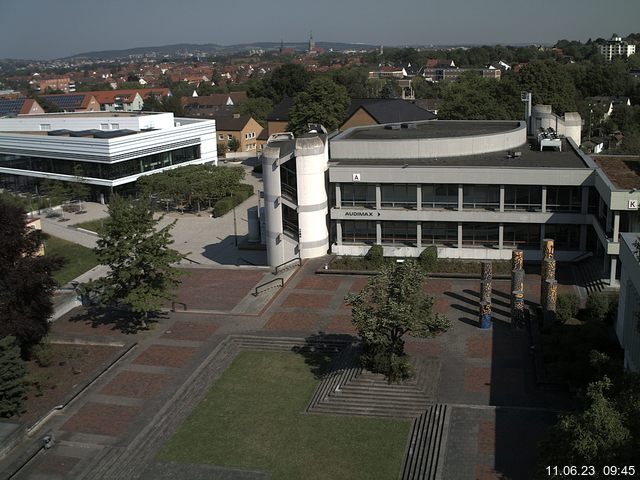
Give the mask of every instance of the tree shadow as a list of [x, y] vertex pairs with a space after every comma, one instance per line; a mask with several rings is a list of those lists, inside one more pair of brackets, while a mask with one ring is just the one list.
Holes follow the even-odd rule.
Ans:
[[124, 308], [110, 307], [90, 306], [84, 308], [75, 315], [69, 318], [69, 322], [82, 323], [92, 328], [96, 328], [106, 327], [113, 331], [118, 331], [125, 334], [135, 334], [139, 332], [148, 330], [154, 324], [158, 322], [162, 319], [168, 318], [167, 315], [161, 312], [151, 312], [145, 320], [146, 326], [142, 325], [138, 316], [129, 310]]
[[327, 374], [342, 367], [336, 361], [340, 353], [350, 345], [357, 341], [357, 338], [348, 334], [329, 334], [322, 332], [306, 337], [304, 345], [300, 347], [293, 347], [293, 351], [303, 356], [306, 364], [310, 367], [311, 371], [316, 379], [320, 379]]

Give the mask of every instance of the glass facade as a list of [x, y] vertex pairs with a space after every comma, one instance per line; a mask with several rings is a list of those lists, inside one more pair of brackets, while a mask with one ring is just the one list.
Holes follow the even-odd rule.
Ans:
[[463, 209], [470, 209], [499, 210], [500, 196], [500, 187], [497, 185], [490, 185], [486, 186], [480, 185], [465, 185], [463, 188]]
[[545, 229], [545, 237], [554, 239], [555, 243], [555, 250], [569, 250], [574, 251], [579, 250], [580, 226], [578, 225], [554, 224], [546, 224]]
[[295, 158], [281, 165], [280, 170], [281, 191], [283, 196], [296, 203], [297, 203], [297, 171]]
[[458, 185], [439, 185], [427, 184], [421, 186], [422, 200], [422, 209], [458, 209]]
[[382, 244], [402, 244], [414, 246], [417, 244], [417, 226], [415, 222], [399, 221], [386, 221], [382, 222]]
[[440, 245], [452, 247], [457, 246], [458, 238], [457, 222], [422, 222], [422, 233], [421, 240], [423, 245]]
[[505, 192], [504, 205], [505, 211], [541, 211], [542, 207], [542, 188], [539, 186], [525, 186], [505, 185]]
[[581, 187], [555, 186], [547, 187], [546, 209], [550, 212], [575, 212], [579, 213], [581, 210]]
[[298, 217], [297, 211], [293, 209], [282, 203], [283, 225], [283, 233], [288, 236], [298, 241], [299, 230]]
[[342, 239], [343, 243], [368, 244], [374, 244], [376, 241], [376, 222], [372, 221], [342, 221]]
[[539, 249], [541, 244], [540, 233], [540, 224], [503, 224], [503, 247], [506, 248], [531, 249]]
[[498, 248], [499, 244], [499, 228], [498, 224], [482, 223], [463, 223], [462, 228], [462, 234], [463, 246], [481, 246], [489, 248]]
[[200, 145], [195, 145], [174, 150], [145, 156], [115, 163], [101, 163], [73, 160], [68, 160], [40, 157], [5, 154], [0, 154], [0, 167], [9, 168], [75, 176], [76, 168], [80, 167], [83, 177], [90, 178], [113, 180], [195, 160], [200, 158]]
[[375, 185], [369, 184], [341, 184], [341, 196], [342, 206], [348, 207], [351, 206], [362, 206], [370, 208], [375, 208], [376, 204], [376, 189]]
[[406, 184], [382, 184], [381, 189], [381, 207], [397, 207], [415, 209], [417, 202], [417, 189], [416, 185]]

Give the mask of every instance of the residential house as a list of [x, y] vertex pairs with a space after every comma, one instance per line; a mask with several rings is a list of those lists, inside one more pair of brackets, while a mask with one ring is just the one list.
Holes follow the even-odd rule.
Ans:
[[347, 115], [347, 118], [339, 128], [341, 132], [353, 127], [374, 125], [391, 123], [412, 122], [436, 119], [436, 115], [412, 103], [399, 99], [365, 99], [352, 99]]
[[240, 144], [237, 153], [252, 152], [258, 151], [258, 139], [264, 128], [255, 120], [249, 116], [242, 116], [236, 115], [231, 117], [226, 117], [216, 118], [216, 122], [217, 142], [226, 144], [234, 138], [238, 140]]
[[100, 104], [92, 93], [84, 93], [62, 94], [44, 95], [42, 98], [54, 105], [63, 112], [96, 112], [101, 111]]
[[628, 57], [636, 53], [636, 45], [623, 41], [621, 37], [614, 34], [611, 39], [598, 46], [599, 53], [604, 56], [606, 61], [611, 62], [616, 57]]
[[43, 114], [45, 113], [44, 109], [40, 106], [36, 100], [27, 98], [22, 98], [6, 99], [2, 98], [0, 101], [0, 117], [15, 117], [21, 115], [26, 115]]

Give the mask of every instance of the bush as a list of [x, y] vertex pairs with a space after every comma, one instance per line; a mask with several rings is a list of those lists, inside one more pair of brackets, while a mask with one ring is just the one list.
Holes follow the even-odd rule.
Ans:
[[423, 269], [428, 272], [432, 272], [436, 266], [438, 257], [437, 250], [437, 246], [429, 246], [422, 251], [419, 256], [419, 262]]
[[365, 259], [372, 267], [377, 268], [383, 265], [384, 259], [383, 247], [380, 245], [373, 245], [369, 250], [365, 256]]
[[389, 383], [401, 383], [414, 377], [416, 372], [411, 364], [410, 364], [406, 355], [391, 354], [384, 345], [379, 343], [365, 342], [360, 358], [361, 365], [368, 370], [375, 373], [380, 373], [385, 375]]
[[49, 343], [44, 340], [42, 342], [34, 347], [32, 351], [32, 356], [36, 363], [41, 367], [49, 367], [52, 362], [52, 355]]
[[587, 300], [586, 305], [586, 319], [590, 321], [603, 322], [608, 315], [610, 307], [610, 299], [609, 295], [598, 292], [590, 295]]
[[571, 294], [564, 294], [558, 296], [557, 300], [556, 311], [557, 320], [561, 323], [565, 323], [576, 316], [579, 310], [579, 299], [577, 295]]
[[226, 197], [220, 200], [219, 200], [214, 204], [213, 209], [213, 216], [217, 218], [222, 216], [230, 211], [234, 206], [232, 199], [230, 197]]
[[217, 142], [217, 153], [219, 157], [224, 157], [228, 151], [227, 144], [223, 142], [219, 142], [218, 144]]

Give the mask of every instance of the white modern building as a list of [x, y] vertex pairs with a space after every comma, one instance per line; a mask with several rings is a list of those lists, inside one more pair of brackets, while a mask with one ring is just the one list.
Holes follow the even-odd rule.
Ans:
[[77, 181], [77, 172], [81, 170], [83, 181], [92, 187], [92, 195], [97, 198], [108, 196], [114, 191], [122, 191], [129, 187], [141, 176], [182, 166], [197, 164], [217, 164], [216, 132], [215, 121], [174, 117], [172, 113], [129, 113], [89, 112], [21, 116], [14, 118], [0, 118], [0, 178], [3, 186], [16, 186], [32, 183], [37, 179], [50, 179], [66, 181]]
[[614, 57], [628, 57], [636, 53], [636, 45], [623, 41], [622, 38], [614, 34], [611, 39], [598, 46], [600, 54], [604, 56], [606, 61], [610, 62]]
[[624, 358], [625, 368], [632, 371], [640, 372], [640, 254], [640, 235], [636, 233], [625, 233], [621, 235], [620, 250], [621, 270], [620, 285], [620, 293], [618, 307], [618, 313], [616, 325], [616, 333], [619, 341], [624, 350]]
[[435, 245], [441, 258], [474, 259], [509, 259], [514, 248], [523, 249], [528, 260], [540, 259], [540, 244], [544, 238], [555, 238], [557, 260], [578, 261], [592, 256], [601, 259], [603, 272], [614, 287], [619, 277], [618, 260], [621, 232], [640, 231], [640, 188], [630, 188], [626, 172], [633, 159], [591, 158], [580, 151], [576, 144], [581, 135], [581, 117], [574, 112], [558, 117], [546, 106], [535, 106], [529, 121], [428, 121], [351, 128], [327, 140], [323, 134], [311, 134], [295, 139], [285, 135], [275, 136], [268, 142], [263, 158], [268, 262], [275, 266], [297, 256], [304, 258], [321, 256], [329, 252], [339, 255], [364, 255], [374, 243], [382, 245], [386, 256], [418, 256], [425, 247]]

